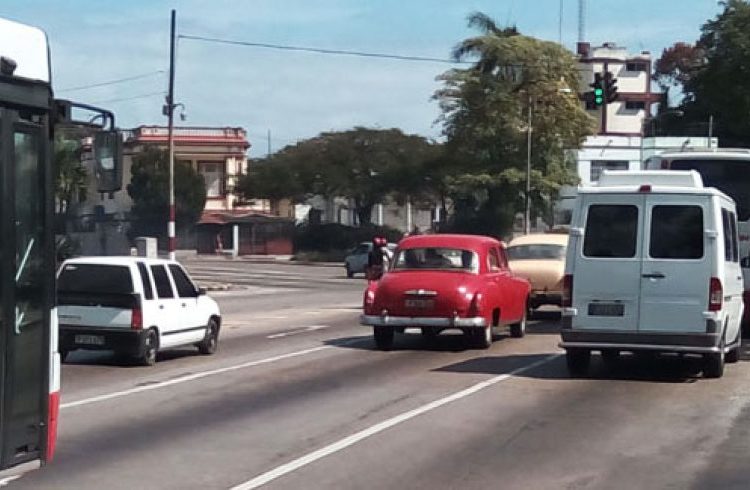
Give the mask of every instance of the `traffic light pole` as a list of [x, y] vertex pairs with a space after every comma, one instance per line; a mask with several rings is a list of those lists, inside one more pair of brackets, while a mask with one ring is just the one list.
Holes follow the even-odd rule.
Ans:
[[[607, 113], [608, 99], [608, 95], [605, 87], [604, 97], [604, 101], [602, 105], [601, 128], [603, 134], [607, 134]], [[608, 63], [606, 60], [604, 63], [603, 74], [608, 73]], [[606, 87], [606, 82], [603, 82], [603, 86]]]

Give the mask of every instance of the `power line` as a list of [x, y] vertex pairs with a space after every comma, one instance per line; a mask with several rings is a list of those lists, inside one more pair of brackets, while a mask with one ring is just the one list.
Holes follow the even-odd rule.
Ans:
[[151, 77], [156, 75], [165, 73], [165, 70], [158, 70], [142, 74], [124, 78], [100, 82], [92, 84], [73, 87], [66, 88], [55, 91], [57, 92], [70, 92], [105, 86], [126, 82]]
[[332, 49], [301, 46], [297, 46], [251, 42], [198, 36], [182, 34], [177, 38], [191, 40], [261, 48], [315, 53], [320, 54], [341, 55], [372, 58], [391, 59], [402, 61], [426, 62], [455, 64], [468, 64], [472, 62], [430, 57], [403, 55]]
[[155, 92], [142, 94], [128, 97], [111, 99], [94, 101], [90, 104], [99, 104], [117, 102], [126, 101], [144, 98], [160, 95], [162, 96], [167, 93], [164, 91], [158, 91], [160, 92]]

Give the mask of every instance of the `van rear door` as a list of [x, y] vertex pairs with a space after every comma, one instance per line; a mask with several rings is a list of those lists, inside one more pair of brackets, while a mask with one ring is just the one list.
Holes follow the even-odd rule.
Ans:
[[642, 194], [592, 194], [583, 195], [582, 208], [584, 228], [582, 239], [577, 240], [576, 257], [574, 261], [572, 299], [578, 313], [573, 319], [572, 328], [605, 331], [637, 331], [639, 318], [639, 303], [641, 276], [641, 259], [643, 211], [646, 197]]
[[[646, 217], [644, 231], [646, 238], [644, 245], [640, 301], [640, 330], [659, 332], [705, 332], [706, 324], [702, 313], [708, 309], [709, 283], [717, 256], [718, 236], [709, 237], [705, 231], [717, 229], [711, 209], [711, 197], [699, 195], [656, 194], [646, 197]], [[720, 250], [723, 255], [723, 243]]]

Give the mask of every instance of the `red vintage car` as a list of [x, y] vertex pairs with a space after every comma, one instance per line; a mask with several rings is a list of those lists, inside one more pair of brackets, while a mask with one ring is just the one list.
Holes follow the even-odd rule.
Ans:
[[365, 292], [361, 324], [374, 327], [374, 338], [378, 349], [387, 350], [392, 347], [395, 331], [402, 332], [407, 328], [420, 327], [423, 335], [429, 339], [444, 330], [459, 329], [480, 348], [489, 348], [493, 339], [493, 328], [509, 325], [512, 337], [521, 337], [525, 334], [530, 283], [509, 270], [504, 243], [485, 236], [440, 234], [414, 236], [403, 239], [398, 245], [389, 271], [378, 281], [370, 282]]

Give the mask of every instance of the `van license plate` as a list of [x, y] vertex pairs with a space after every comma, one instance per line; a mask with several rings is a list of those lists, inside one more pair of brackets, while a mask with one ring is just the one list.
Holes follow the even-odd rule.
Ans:
[[104, 337], [95, 335], [75, 335], [74, 339], [76, 344], [95, 345], [104, 345]]
[[612, 316], [610, 317], [623, 316], [624, 314], [624, 304], [591, 303], [588, 306], [588, 315], [591, 316]]

